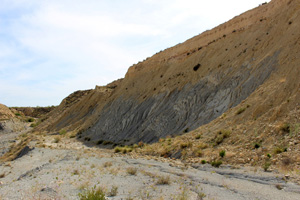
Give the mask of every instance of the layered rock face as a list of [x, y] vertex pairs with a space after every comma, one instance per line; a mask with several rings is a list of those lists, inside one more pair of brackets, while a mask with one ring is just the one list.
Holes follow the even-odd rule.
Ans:
[[[39, 129], [50, 132], [62, 129], [75, 130], [79, 131], [81, 138], [86, 138], [91, 142], [107, 141], [113, 144], [133, 144], [141, 141], [149, 143], [157, 141], [160, 137], [179, 135], [194, 129], [215, 119], [231, 108], [235, 107], [257, 90], [261, 88], [267, 88], [285, 78], [287, 86], [278, 86], [278, 95], [287, 92], [292, 95], [298, 92], [299, 80], [293, 78], [299, 76], [299, 65], [297, 65], [300, 42], [300, 10], [298, 1], [274, 0], [267, 4], [260, 6], [241, 15], [209, 31], [203, 33], [183, 43], [158, 53], [144, 61], [130, 67], [125, 77], [106, 86], [87, 91], [80, 91], [63, 100], [62, 104], [52, 111], [48, 120], [40, 125]], [[276, 97], [274, 91], [269, 91], [271, 96], [265, 96], [271, 100]], [[67, 104], [67, 100], [75, 95], [76, 99]], [[253, 113], [258, 112], [256, 106], [252, 105]], [[259, 112], [267, 112], [269, 108], [265, 108]]]
[[230, 68], [223, 71], [217, 71], [208, 76], [201, 78], [195, 85], [187, 84], [181, 89], [176, 89], [170, 92], [165, 92], [154, 95], [139, 103], [136, 99], [120, 97], [107, 105], [103, 109], [96, 124], [85, 132], [86, 135], [94, 140], [101, 139], [105, 141], [111, 141], [114, 143], [124, 143], [133, 144], [141, 141], [149, 143], [157, 141], [160, 137], [172, 136], [187, 132], [213, 120], [230, 108], [237, 105], [246, 98], [260, 85], [268, 78], [271, 73], [278, 65], [278, 56], [280, 52], [279, 50], [272, 55], [267, 57], [258, 64], [257, 69], [253, 70], [254, 67], [250, 64], [246, 65], [241, 65], [236, 72], [232, 73]]

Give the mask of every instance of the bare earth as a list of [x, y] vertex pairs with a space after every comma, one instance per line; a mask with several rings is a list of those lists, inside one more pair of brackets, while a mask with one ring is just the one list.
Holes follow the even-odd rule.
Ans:
[[[16, 160], [0, 164], [0, 172], [3, 176], [0, 180], [0, 199], [79, 199], [78, 194], [95, 186], [104, 188], [107, 197], [111, 191], [112, 196], [107, 199], [274, 199], [300, 199], [300, 186], [291, 182], [283, 175], [273, 172], [264, 172], [259, 168], [238, 168], [224, 165], [219, 168], [214, 168], [207, 164], [200, 164], [188, 165], [178, 160], [167, 159], [133, 155], [116, 154], [108, 150], [85, 146], [73, 139], [65, 138], [55, 144], [53, 136], [43, 136], [43, 148], [38, 140], [31, 142], [30, 146], [35, 148], [26, 155]], [[7, 134], [1, 134], [0, 139], [9, 137]], [[112, 188], [118, 188], [114, 195]]]

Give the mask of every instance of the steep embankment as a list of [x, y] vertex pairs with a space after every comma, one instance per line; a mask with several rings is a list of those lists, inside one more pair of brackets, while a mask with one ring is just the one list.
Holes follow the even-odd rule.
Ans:
[[2, 104], [0, 104], [0, 121], [4, 120], [8, 120], [9, 119], [14, 118], [15, 115], [11, 111], [9, 108]]
[[17, 132], [15, 131], [20, 131], [26, 128], [26, 126], [24, 122], [19, 119], [11, 109], [6, 106], [2, 104], [0, 104], [0, 136], [6, 133]]
[[10, 108], [21, 114], [21, 112], [24, 116], [38, 118], [46, 118], [46, 115], [56, 107], [54, 106], [50, 106], [46, 107], [14, 107]]
[[[49, 119], [40, 126], [38, 130], [50, 132], [65, 129], [79, 132], [79, 137], [88, 141], [98, 143], [127, 144], [133, 144], [142, 141], [147, 143], [156, 141], [162, 137], [178, 135], [188, 132], [221, 116], [224, 112], [229, 111], [247, 98], [250, 107], [243, 104], [237, 107], [245, 106], [247, 111], [240, 115], [232, 115], [234, 119], [224, 119], [218, 128], [234, 122], [236, 127], [242, 122], [255, 119], [259, 122], [266, 114], [274, 120], [288, 114], [299, 102], [299, 56], [300, 38], [299, 33], [300, 27], [300, 7], [298, 1], [280, 0], [274, 0], [268, 4], [260, 6], [241, 15], [213, 29], [175, 46], [158, 53], [144, 61], [130, 67], [124, 79], [112, 83], [106, 86], [87, 91], [79, 91], [66, 98], [59, 107], [52, 111]], [[68, 104], [67, 99], [74, 99]], [[230, 112], [234, 113], [237, 108]]]

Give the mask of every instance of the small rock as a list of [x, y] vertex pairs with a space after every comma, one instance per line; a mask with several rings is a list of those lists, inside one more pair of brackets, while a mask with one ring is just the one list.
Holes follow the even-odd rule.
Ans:
[[289, 179], [291, 177], [289, 175], [285, 175], [285, 179]]

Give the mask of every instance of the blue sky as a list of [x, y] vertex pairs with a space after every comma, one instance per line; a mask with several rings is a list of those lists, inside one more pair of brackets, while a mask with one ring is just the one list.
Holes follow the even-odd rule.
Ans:
[[0, 103], [10, 106], [41, 106], [58, 105], [64, 97], [77, 90], [90, 89], [98, 85], [104, 85], [116, 79], [124, 77], [128, 67], [151, 56], [159, 51], [175, 45], [216, 26], [266, 1], [263, 0], [242, 1], [238, 0], [163, 0], [84, 0], [53, 0], [49, 1], [35, 0], [0, 0]]

